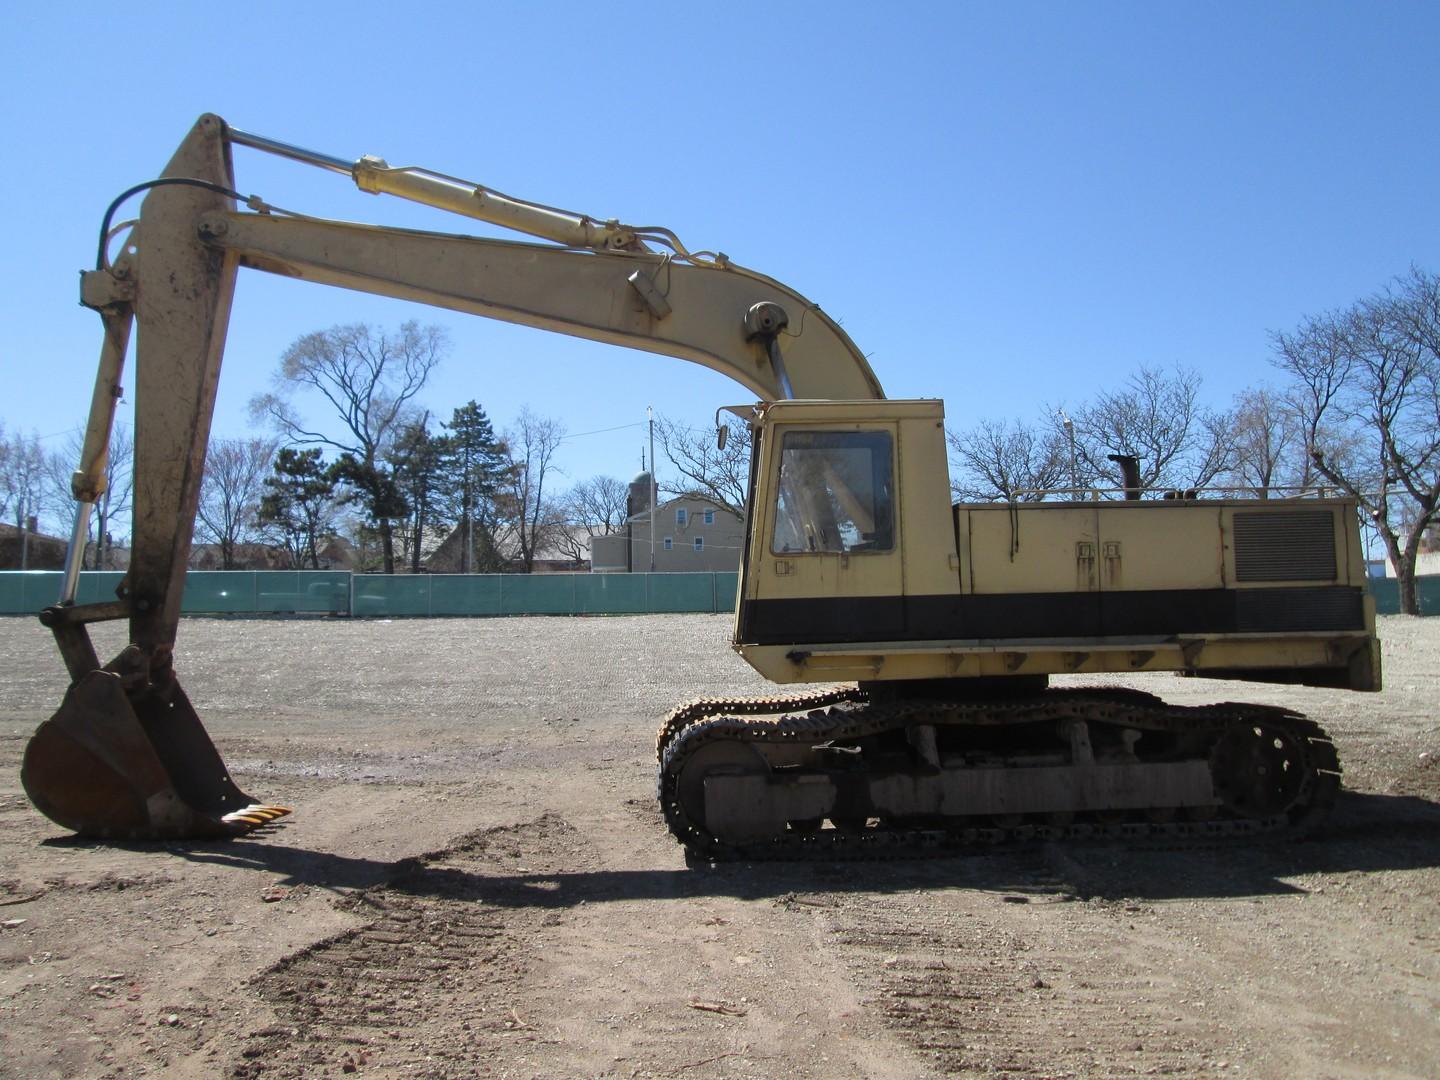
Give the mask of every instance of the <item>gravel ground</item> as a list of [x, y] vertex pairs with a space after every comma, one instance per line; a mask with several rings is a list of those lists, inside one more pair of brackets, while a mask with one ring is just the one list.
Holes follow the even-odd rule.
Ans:
[[[1313, 841], [1174, 851], [1048, 844], [991, 855], [913, 862], [688, 868], [653, 805], [653, 730], [670, 706], [689, 697], [755, 693], [766, 685], [728, 650], [729, 619], [704, 615], [617, 618], [455, 620], [191, 619], [182, 624], [177, 669], [242, 788], [297, 812], [267, 836], [224, 844], [115, 845], [73, 841], [30, 808], [17, 779], [24, 742], [64, 694], [64, 672], [47, 636], [32, 619], [0, 618], [4, 694], [0, 737], [0, 1076], [749, 1077], [1433, 1077], [1440, 1057], [1440, 768], [1423, 755], [1440, 755], [1440, 619], [1382, 618], [1387, 690], [1377, 696], [1147, 676], [1130, 683], [1180, 703], [1250, 699], [1308, 712], [1332, 731], [1346, 769], [1346, 789], [1328, 826]], [[96, 633], [104, 656], [124, 643], [111, 625]]]

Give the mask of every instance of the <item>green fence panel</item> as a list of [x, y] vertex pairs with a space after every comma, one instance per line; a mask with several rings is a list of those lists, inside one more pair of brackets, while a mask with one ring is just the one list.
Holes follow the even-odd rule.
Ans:
[[253, 613], [260, 609], [256, 603], [256, 573], [243, 571], [189, 571], [186, 576], [181, 610], [186, 613]]
[[[734, 611], [739, 573], [474, 575], [352, 575], [342, 571], [191, 571], [187, 576], [182, 610], [186, 613], [350, 613], [359, 617], [454, 615], [470, 617], [535, 614], [615, 614]], [[0, 614], [32, 615], [57, 601], [63, 575], [57, 571], [0, 571]], [[81, 573], [76, 602], [87, 604], [111, 601], [124, 574], [115, 571]], [[1393, 614], [1399, 611], [1397, 582], [1393, 579], [1372, 579], [1369, 583], [1379, 614]], [[1440, 614], [1440, 574], [1416, 579], [1422, 614]]]
[[293, 612], [344, 613], [349, 612], [349, 574], [344, 571], [255, 571], [253, 588], [254, 602], [252, 610], [259, 612], [289, 613]]
[[427, 616], [431, 614], [431, 579], [429, 575], [399, 576], [375, 575], [356, 575], [352, 580], [353, 599], [352, 614], [358, 616], [380, 617], [389, 616]]
[[251, 583], [252, 611], [287, 612], [308, 611], [308, 607], [300, 587], [300, 577], [291, 570], [247, 570], [253, 578]]
[[[58, 601], [63, 581], [63, 573], [56, 571], [25, 571], [20, 573], [22, 588], [22, 614], [36, 614], [43, 608]], [[85, 602], [81, 594], [83, 590], [77, 587], [77, 602]]]
[[[0, 571], [0, 614], [17, 614], [32, 615], [58, 601], [64, 575], [59, 571]], [[81, 604], [114, 601], [116, 588], [124, 574], [114, 571], [100, 572], [88, 571], [82, 573], [77, 585], [76, 602]]]
[[501, 580], [501, 613], [507, 615], [546, 614], [573, 614], [575, 610], [575, 591], [572, 574], [545, 574], [541, 575], [502, 575]]
[[18, 614], [24, 611], [24, 587], [23, 580], [18, 573], [11, 573], [0, 574], [0, 614]]
[[575, 601], [574, 609], [576, 614], [638, 614], [647, 612], [647, 596], [646, 575], [618, 573], [576, 575], [574, 579]]
[[[109, 602], [117, 599], [116, 591], [124, 577], [124, 573], [120, 571], [92, 571], [82, 573], [77, 589], [77, 604]], [[60, 587], [60, 581], [58, 575], [55, 588], [57, 598]], [[46, 602], [54, 603], [54, 598]]]
[[[23, 572], [23, 600], [25, 613], [35, 613], [48, 606], [58, 602], [63, 581], [63, 574], [57, 570], [44, 572]], [[89, 593], [96, 591], [98, 583], [87, 581], [83, 577], [77, 587], [76, 602], [81, 603], [90, 602]], [[104, 599], [115, 599], [113, 593]]]
[[353, 580], [353, 614], [358, 617], [620, 614], [651, 611], [678, 612], [732, 611], [738, 574], [591, 575], [582, 574], [385, 576], [381, 575], [357, 575]]
[[1383, 615], [1398, 613], [1399, 609], [1397, 583], [1392, 579], [1371, 578], [1369, 582], [1369, 588], [1375, 602], [1377, 614]]
[[648, 595], [648, 611], [656, 613], [712, 612], [716, 609], [715, 582], [713, 573], [669, 573], [647, 575]]
[[717, 613], [732, 613], [736, 610], [739, 586], [739, 572], [716, 572], [715, 577], [715, 590], [716, 602], [715, 609]]
[[43, 607], [54, 602], [58, 599], [62, 575], [57, 572], [41, 571], [11, 571], [0, 575], [0, 610], [7, 614], [35, 614]]
[[431, 587], [430, 610], [431, 615], [478, 616], [495, 616], [501, 614], [502, 575], [434, 575], [430, 577]]
[[[352, 574], [342, 571], [303, 571], [298, 573], [300, 587], [305, 600], [305, 606], [296, 610], [342, 614], [350, 614], [350, 594]], [[257, 601], [260, 592], [257, 587]]]
[[[1377, 614], [1396, 614], [1400, 611], [1398, 582], [1392, 578], [1371, 579], [1369, 585], [1375, 599]], [[1440, 613], [1440, 575], [1424, 575], [1416, 578], [1418, 604], [1422, 615], [1429, 615]]]

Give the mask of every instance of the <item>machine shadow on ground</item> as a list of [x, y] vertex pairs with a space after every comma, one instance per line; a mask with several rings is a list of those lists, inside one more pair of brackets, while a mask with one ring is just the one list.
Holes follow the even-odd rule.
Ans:
[[881, 861], [737, 862], [648, 869], [492, 872], [482, 866], [490, 840], [485, 832], [462, 837], [446, 850], [396, 861], [350, 857], [286, 845], [283, 826], [252, 838], [216, 843], [121, 844], [68, 838], [45, 841], [47, 845], [83, 848], [101, 846], [282, 875], [282, 883], [345, 892], [382, 888], [413, 895], [475, 901], [510, 907], [566, 908], [583, 903], [723, 897], [752, 900], [816, 893], [887, 893], [921, 889], [964, 889], [1002, 893], [1011, 902], [1051, 899], [1134, 899], [1167, 900], [1297, 894], [1306, 891], [1286, 879], [1320, 873], [1360, 873], [1440, 867], [1440, 804], [1418, 797], [1344, 792], [1330, 821], [1317, 836], [1303, 840], [1252, 840], [1161, 849], [1105, 843], [1041, 843], [997, 851]]

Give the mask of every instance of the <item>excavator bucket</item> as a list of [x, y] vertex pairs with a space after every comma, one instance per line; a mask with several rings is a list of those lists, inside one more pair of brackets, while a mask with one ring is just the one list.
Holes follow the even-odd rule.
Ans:
[[70, 688], [59, 710], [39, 727], [27, 747], [22, 767], [22, 783], [33, 804], [54, 822], [89, 838], [152, 840], [231, 837], [259, 828], [290, 812], [287, 808], [261, 805], [237, 788], [184, 692], [174, 679], [129, 695], [119, 675], [100, 668], [85, 675]]

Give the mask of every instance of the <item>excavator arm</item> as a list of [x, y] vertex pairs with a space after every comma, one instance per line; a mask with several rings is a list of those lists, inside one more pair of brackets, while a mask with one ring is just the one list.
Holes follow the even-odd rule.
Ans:
[[[82, 274], [82, 302], [101, 313], [105, 333], [85, 445], [72, 487], [79, 505], [61, 599], [40, 616], [53, 631], [73, 683], [64, 703], [28, 745], [22, 777], [33, 803], [53, 820], [82, 834], [150, 838], [235, 835], [284, 814], [238, 791], [175, 678], [171, 659], [236, 274], [241, 267], [417, 302], [689, 360], [730, 376], [761, 398], [881, 399], [884, 393], [864, 357], [841, 328], [813, 304], [783, 285], [717, 255], [690, 252], [668, 230], [621, 225], [519, 200], [424, 169], [394, 169], [378, 158], [351, 163], [231, 129], [217, 116], [199, 119], [147, 196], [116, 260], [108, 260], [108, 214], [95, 270]], [[345, 223], [288, 213], [235, 190], [232, 149], [239, 144], [349, 174], [364, 191], [387, 193], [540, 237], [547, 243], [520, 242]], [[103, 494], [107, 448], [132, 328], [135, 332], [135, 482], [131, 564], [114, 603], [75, 605], [74, 600], [90, 507]], [[89, 640], [87, 623], [128, 618], [131, 645], [102, 667]]]

